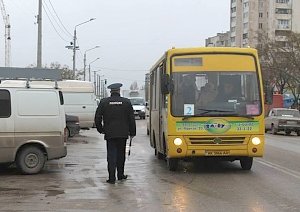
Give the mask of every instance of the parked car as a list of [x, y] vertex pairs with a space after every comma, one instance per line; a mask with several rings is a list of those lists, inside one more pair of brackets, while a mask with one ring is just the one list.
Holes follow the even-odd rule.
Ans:
[[133, 107], [134, 113], [134, 115], [140, 117], [140, 119], [145, 119], [146, 105], [145, 100], [141, 97], [129, 97], [128, 99], [130, 100]]
[[266, 133], [269, 129], [273, 134], [275, 134], [280, 131], [284, 131], [286, 135], [290, 135], [292, 131], [296, 132], [299, 137], [300, 135], [300, 114], [298, 110], [296, 109], [276, 108], [272, 108], [274, 109], [271, 109], [268, 115], [265, 119], [265, 129]]
[[78, 135], [80, 130], [79, 117], [77, 116], [71, 115], [67, 115], [66, 113], [66, 123], [67, 133], [66, 131], [67, 135], [66, 134], [67, 138], [75, 136], [77, 133]]

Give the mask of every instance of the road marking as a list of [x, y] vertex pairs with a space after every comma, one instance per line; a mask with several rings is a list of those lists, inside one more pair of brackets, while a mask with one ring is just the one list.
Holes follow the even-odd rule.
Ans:
[[298, 179], [300, 179], [300, 172], [292, 170], [287, 168], [270, 162], [260, 159], [259, 159], [255, 161], [261, 164], [277, 170], [284, 173], [294, 177]]

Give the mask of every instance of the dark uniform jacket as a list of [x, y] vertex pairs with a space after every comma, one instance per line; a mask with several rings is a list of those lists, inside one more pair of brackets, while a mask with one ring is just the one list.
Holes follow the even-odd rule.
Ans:
[[116, 138], [128, 138], [128, 136], [136, 136], [136, 126], [133, 108], [129, 99], [121, 97], [119, 93], [111, 93], [111, 97], [105, 98], [101, 100], [96, 111], [95, 118], [95, 124], [99, 133], [105, 134], [105, 140]]

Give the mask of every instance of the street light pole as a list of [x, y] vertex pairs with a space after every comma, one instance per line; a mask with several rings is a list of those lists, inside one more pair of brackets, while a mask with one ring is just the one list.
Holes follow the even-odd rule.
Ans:
[[89, 19], [89, 20], [76, 25], [74, 29], [73, 44], [73, 71], [74, 77], [75, 79], [76, 60], [76, 50], [77, 48], [76, 43], [77, 37], [76, 32], [76, 28], [79, 26], [89, 22], [95, 20], [95, 18], [93, 18]]
[[91, 83], [91, 73], [90, 66], [91, 64], [101, 58], [98, 58], [100, 57], [97, 58], [91, 62], [89, 64], [89, 80]]
[[96, 48], [99, 48], [101, 46], [96, 46], [94, 47], [89, 49], [85, 51], [84, 56], [84, 82], [86, 79], [86, 54], [87, 52]]

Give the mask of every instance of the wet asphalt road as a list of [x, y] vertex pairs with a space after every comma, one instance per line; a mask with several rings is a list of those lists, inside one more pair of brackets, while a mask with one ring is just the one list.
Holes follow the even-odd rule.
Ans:
[[239, 162], [215, 162], [211, 161], [185, 162], [180, 163], [180, 169], [176, 172], [171, 172], [167, 170], [165, 161], [158, 160], [154, 155], [154, 151], [149, 145], [149, 139], [146, 133], [146, 120], [137, 120], [137, 129], [138, 135], [134, 138], [130, 157], [126, 162], [125, 171], [129, 176], [128, 180], [112, 185], [106, 183], [107, 174], [106, 165], [106, 146], [102, 136], [97, 133], [95, 129], [84, 131], [68, 142], [68, 156], [63, 159], [47, 162], [46, 167], [41, 174], [29, 176], [20, 175], [14, 168], [0, 171], [0, 211], [7, 211], [144, 211], [249, 211], [254, 212], [275, 211], [300, 211], [300, 138], [296, 136], [273, 135], [267, 134], [266, 149], [264, 158], [255, 159], [251, 172], [241, 170]]

